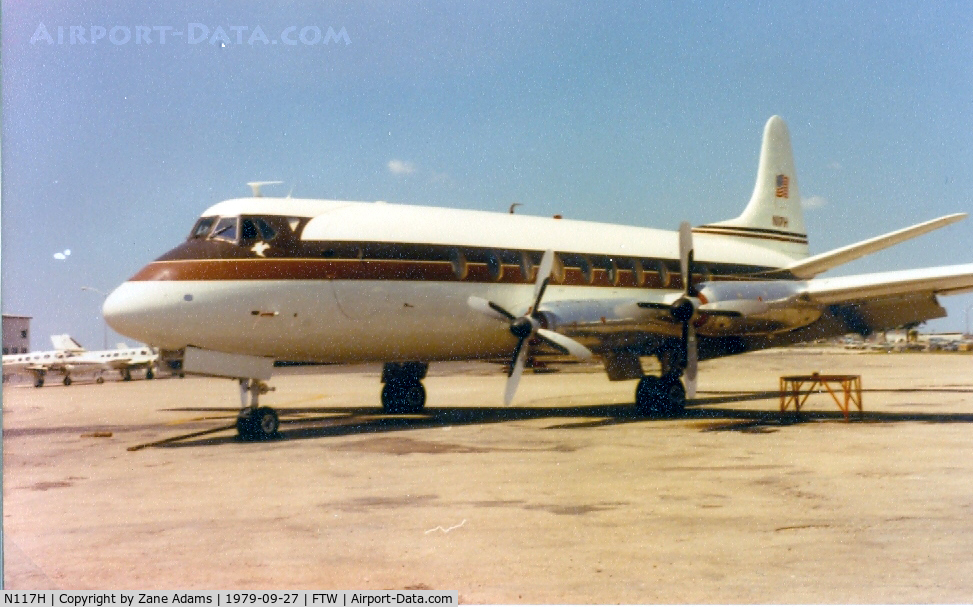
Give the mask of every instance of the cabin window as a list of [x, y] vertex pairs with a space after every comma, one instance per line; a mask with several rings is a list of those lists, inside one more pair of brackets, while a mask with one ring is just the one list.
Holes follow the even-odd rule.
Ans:
[[560, 283], [564, 283], [566, 276], [566, 270], [562, 258], [558, 253], [554, 253], [552, 270], [551, 274], [552, 282]]
[[659, 281], [661, 287], [669, 287], [671, 280], [671, 275], [668, 268], [665, 263], [660, 260], [656, 262], [656, 270], [658, 275]]
[[486, 264], [490, 278], [494, 281], [500, 281], [503, 275], [503, 266], [500, 258], [497, 253], [492, 251], [487, 255]]
[[188, 238], [191, 239], [206, 238], [218, 217], [214, 216], [211, 216], [209, 217], [201, 217], [196, 223], [190, 233]]
[[238, 217], [221, 217], [212, 232], [209, 238], [216, 240], [222, 240], [230, 242], [236, 242], [237, 238], [237, 227]]
[[589, 259], [585, 257], [580, 257], [578, 267], [582, 274], [584, 281], [590, 284], [593, 282], [594, 276], [592, 265]]
[[641, 260], [636, 259], [632, 261], [632, 269], [634, 281], [636, 285], [640, 287], [644, 286], [645, 282], [645, 272], [644, 267]]
[[526, 252], [522, 252], [520, 256], [520, 268], [522, 280], [530, 282], [535, 279], [534, 274], [535, 267], [533, 259], [530, 253]]
[[468, 274], [468, 264], [465, 255], [457, 249], [452, 249], [450, 253], [450, 261], [454, 275], [458, 280], [462, 280], [466, 278]]
[[612, 259], [608, 259], [605, 263], [605, 269], [607, 277], [610, 283], [614, 286], [618, 286], [619, 282], [619, 277], [618, 266], [616, 262]]

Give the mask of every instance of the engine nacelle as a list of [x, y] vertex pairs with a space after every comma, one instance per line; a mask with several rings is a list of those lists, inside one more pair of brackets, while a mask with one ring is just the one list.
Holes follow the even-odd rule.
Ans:
[[783, 332], [799, 328], [815, 322], [821, 316], [821, 310], [814, 306], [805, 305], [801, 298], [806, 284], [801, 281], [772, 281], [713, 282], [700, 284], [698, 289], [700, 304], [697, 310], [698, 318], [696, 322], [698, 333], [706, 335], [718, 335], [726, 333], [741, 334], [757, 334]]

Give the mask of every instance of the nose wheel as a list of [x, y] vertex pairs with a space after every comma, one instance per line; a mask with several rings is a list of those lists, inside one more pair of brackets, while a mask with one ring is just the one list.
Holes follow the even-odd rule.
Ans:
[[237, 431], [241, 438], [248, 441], [265, 440], [275, 437], [279, 428], [279, 419], [277, 414], [273, 408], [267, 407], [259, 407], [242, 413], [237, 417]]
[[246, 441], [268, 440], [276, 437], [279, 427], [279, 416], [272, 407], [259, 407], [259, 395], [275, 390], [264, 382], [256, 379], [239, 379], [241, 407], [236, 424], [237, 430], [240, 438]]

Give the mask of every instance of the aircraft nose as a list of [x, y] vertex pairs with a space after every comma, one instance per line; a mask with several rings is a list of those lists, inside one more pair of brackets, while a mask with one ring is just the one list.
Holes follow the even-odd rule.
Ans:
[[133, 315], [138, 315], [138, 310], [134, 303], [129, 289], [125, 288], [128, 283], [124, 284], [112, 291], [104, 301], [102, 311], [105, 322], [114, 330], [124, 335], [130, 336], [128, 330], [132, 320]]
[[102, 312], [106, 323], [114, 330], [123, 335], [148, 343], [153, 343], [151, 338], [158, 328], [158, 315], [146, 289], [144, 283], [126, 282], [111, 292], [104, 302]]

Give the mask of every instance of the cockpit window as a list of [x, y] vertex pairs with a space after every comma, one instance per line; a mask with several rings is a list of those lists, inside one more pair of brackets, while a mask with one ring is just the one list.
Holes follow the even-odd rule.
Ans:
[[221, 217], [210, 235], [210, 239], [223, 240], [231, 242], [236, 242], [237, 236], [237, 217]]
[[241, 228], [241, 241], [250, 241], [260, 239], [267, 241], [272, 240], [277, 234], [276, 230], [263, 219], [258, 217], [246, 217], [242, 219]]
[[214, 215], [209, 217], [201, 217], [196, 223], [190, 233], [189, 239], [205, 238], [209, 233], [217, 218]]

